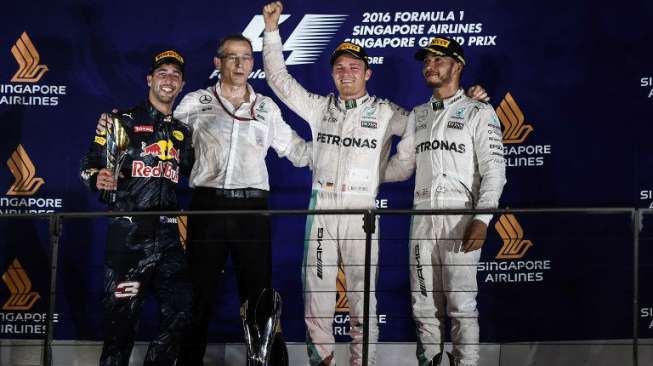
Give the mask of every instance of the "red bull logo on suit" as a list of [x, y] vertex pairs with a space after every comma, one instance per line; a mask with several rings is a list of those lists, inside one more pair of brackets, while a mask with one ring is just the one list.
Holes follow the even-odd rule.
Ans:
[[155, 143], [147, 145], [143, 141], [141, 146], [142, 151], [140, 155], [142, 157], [149, 156], [153, 156], [157, 157], [161, 160], [169, 160], [174, 159], [179, 162], [179, 152], [174, 146], [171, 140], [160, 140]]

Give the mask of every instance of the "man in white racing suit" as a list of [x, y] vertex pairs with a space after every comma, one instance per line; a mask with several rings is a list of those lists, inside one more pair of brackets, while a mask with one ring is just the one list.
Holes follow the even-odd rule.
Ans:
[[[427, 103], [415, 107], [409, 116], [405, 133], [387, 167], [385, 181], [406, 180], [415, 170], [414, 209], [487, 209], [496, 208], [506, 180], [500, 124], [492, 106], [468, 98], [459, 87], [460, 76], [465, 63], [462, 47], [452, 39], [436, 36], [427, 47], [416, 53], [416, 59], [424, 62], [422, 71], [428, 85], [434, 93]], [[420, 365], [437, 365], [441, 362], [445, 312], [451, 320], [451, 335], [454, 347], [452, 357], [456, 366], [475, 366], [479, 364], [479, 330], [476, 304], [477, 284], [476, 279], [477, 267], [491, 215], [414, 215], [411, 227], [410, 256], [410, 272], [413, 313], [418, 335], [417, 357]]]
[[[321, 96], [307, 92], [286, 70], [278, 28], [278, 23], [282, 8], [280, 1], [265, 6], [263, 13], [266, 25], [263, 53], [266, 78], [270, 87], [283, 102], [310, 125], [313, 138], [313, 189], [309, 209], [373, 209], [380, 181], [389, 154], [392, 135], [401, 135], [405, 129], [407, 112], [387, 100], [368, 95], [365, 84], [372, 74], [363, 48], [354, 44], [345, 42], [336, 49], [331, 58], [332, 76], [339, 95]], [[335, 292], [339, 258], [342, 262], [346, 278], [351, 330], [351, 365], [361, 365], [362, 360], [365, 239], [362, 216], [357, 215], [318, 215], [307, 218], [303, 273], [308, 352], [311, 365], [335, 365], [332, 325], [336, 299]], [[371, 263], [371, 280], [368, 365], [375, 365], [375, 347], [378, 337], [375, 290], [376, 268], [378, 253], [377, 232], [372, 242]]]

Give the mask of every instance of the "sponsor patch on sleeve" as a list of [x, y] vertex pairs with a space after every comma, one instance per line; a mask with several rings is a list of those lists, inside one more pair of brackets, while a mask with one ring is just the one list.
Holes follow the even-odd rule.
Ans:
[[178, 130], [174, 130], [172, 133], [173, 137], [179, 141], [183, 141], [184, 139], [184, 134], [180, 131]]
[[146, 132], [149, 133], [153, 133], [153, 126], [151, 125], [136, 125], [135, 127], [134, 125], [133, 131], [136, 133], [142, 133]]
[[102, 146], [104, 146], [106, 143], [106, 139], [100, 136], [95, 136], [94, 141], [96, 143]]

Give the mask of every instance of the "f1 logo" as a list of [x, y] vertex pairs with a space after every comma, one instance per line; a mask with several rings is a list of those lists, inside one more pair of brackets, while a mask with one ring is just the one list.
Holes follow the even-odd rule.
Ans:
[[140, 283], [135, 281], [130, 281], [124, 282], [118, 284], [114, 293], [115, 298], [130, 298], [135, 296], [138, 294], [140, 287]]
[[[265, 25], [263, 15], [255, 15], [242, 33], [246, 37], [251, 41], [254, 52], [262, 52], [263, 40], [262, 34], [265, 29]], [[279, 25], [281, 24], [291, 16], [288, 14], [281, 14], [279, 21]]]
[[[346, 19], [348, 15], [326, 14], [306, 14], [293, 31], [283, 46], [283, 51], [292, 51], [286, 61], [286, 65], [290, 65], [309, 64], [315, 61]], [[264, 19], [262, 15], [255, 15], [245, 29], [242, 34], [252, 42], [253, 51], [258, 52], [262, 51], [263, 41], [262, 34], [265, 28]], [[279, 25], [292, 16], [289, 14], [282, 14], [279, 20]]]

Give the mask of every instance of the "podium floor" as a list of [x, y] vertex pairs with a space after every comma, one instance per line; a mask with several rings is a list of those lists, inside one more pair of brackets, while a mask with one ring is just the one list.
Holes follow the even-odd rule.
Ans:
[[[624, 366], [633, 365], [632, 355], [633, 351], [632, 340], [614, 340], [606, 341], [597, 340], [577, 342], [481, 344], [481, 360], [483, 366], [525, 366], [532, 365], [565, 366], [569, 365], [580, 366]], [[101, 350], [101, 342], [77, 341], [64, 341], [60, 340], [53, 343], [53, 366], [82, 366], [97, 365]], [[41, 365], [41, 341], [25, 340], [12, 340], [2, 339], [0, 343], [0, 366], [32, 366]], [[416, 366], [415, 343], [382, 343], [377, 346], [377, 366]], [[245, 366], [245, 348], [243, 344], [210, 344], [205, 357], [205, 365]], [[291, 366], [308, 365], [308, 359], [305, 345], [301, 343], [289, 343], [288, 348]], [[653, 365], [653, 339], [641, 339], [638, 350], [639, 366]], [[130, 366], [141, 366], [147, 346], [147, 342], [140, 342], [135, 345], [130, 362]], [[339, 343], [336, 347], [336, 359], [338, 365], [347, 365], [349, 357], [348, 343]], [[446, 361], [442, 366], [449, 366]], [[447, 350], [452, 347], [448, 343]]]

